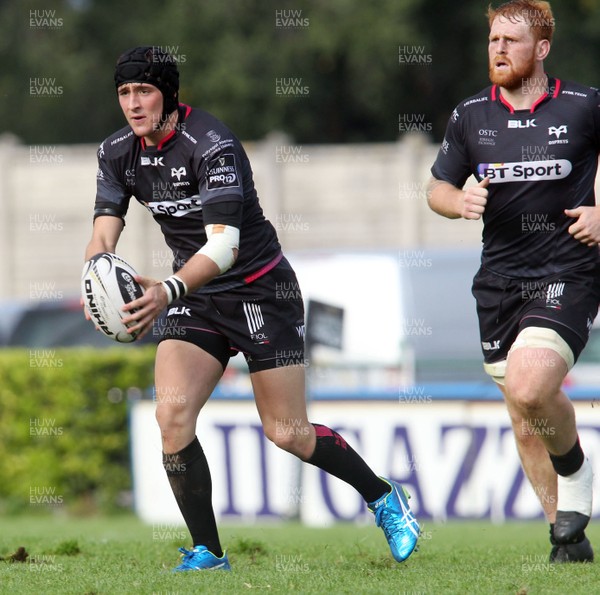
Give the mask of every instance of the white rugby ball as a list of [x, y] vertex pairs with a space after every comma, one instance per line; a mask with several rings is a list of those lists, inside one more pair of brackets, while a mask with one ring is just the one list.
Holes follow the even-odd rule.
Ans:
[[96, 326], [108, 337], [118, 342], [125, 343], [134, 341], [139, 333], [127, 333], [128, 328], [121, 320], [130, 313], [120, 310], [123, 305], [140, 297], [144, 294], [144, 288], [133, 278], [137, 273], [125, 260], [112, 253], [104, 252], [96, 255], [86, 262], [83, 269], [81, 284], [82, 297], [85, 306]]

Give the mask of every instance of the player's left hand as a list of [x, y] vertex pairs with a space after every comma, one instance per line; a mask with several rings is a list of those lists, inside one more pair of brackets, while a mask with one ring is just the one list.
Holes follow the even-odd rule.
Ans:
[[131, 333], [139, 330], [140, 332], [138, 339], [144, 336], [150, 329], [154, 321], [168, 304], [168, 298], [165, 290], [160, 281], [154, 279], [136, 275], [134, 279], [143, 286], [145, 291], [144, 295], [136, 300], [134, 300], [123, 306], [124, 311], [138, 310], [123, 319], [123, 323], [127, 324], [136, 323], [129, 327], [128, 332]]
[[568, 232], [577, 240], [591, 247], [597, 246], [600, 242], [600, 207], [581, 206], [574, 209], [567, 209], [563, 212], [568, 216], [576, 220], [568, 229]]

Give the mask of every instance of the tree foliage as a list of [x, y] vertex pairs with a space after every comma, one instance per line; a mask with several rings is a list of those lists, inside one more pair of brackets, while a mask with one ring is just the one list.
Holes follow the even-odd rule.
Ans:
[[[453, 105], [487, 85], [487, 1], [442, 2], [438, 0], [381, 0], [372, 3], [361, 0], [142, 0], [29, 0], [0, 2], [0, 98], [1, 129], [16, 134], [24, 143], [96, 143], [124, 124], [116, 102], [113, 81], [114, 64], [120, 52], [137, 44], [159, 45], [177, 55], [181, 73], [181, 100], [215, 113], [245, 139], [261, 138], [273, 130], [283, 130], [298, 142], [373, 142], [394, 140], [399, 135], [399, 114], [418, 114], [439, 141]], [[552, 3], [557, 21], [556, 41], [546, 66], [555, 75], [592, 85], [597, 84], [596, 66], [600, 58], [600, 10], [598, 0], [556, 0]], [[420, 63], [409, 63], [398, 56], [402, 52], [419, 52], [428, 58]], [[44, 94], [35, 92], [45, 83], [51, 92]], [[295, 86], [304, 92], [293, 93]]]
[[129, 440], [127, 431], [128, 417], [128, 394], [144, 395], [153, 385], [154, 348], [117, 349], [110, 348], [105, 350], [82, 349], [46, 350], [3, 350], [0, 359], [2, 415], [0, 419], [0, 460], [0, 512], [51, 510], [57, 505], [64, 510], [93, 512], [97, 510], [110, 511], [118, 508], [119, 495], [131, 489]]

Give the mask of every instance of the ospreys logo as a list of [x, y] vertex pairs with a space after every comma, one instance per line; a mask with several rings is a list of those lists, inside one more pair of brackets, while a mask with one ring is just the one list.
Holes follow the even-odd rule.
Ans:
[[209, 164], [206, 175], [206, 186], [207, 190], [215, 190], [225, 188], [239, 187], [239, 182], [234, 154], [222, 154]]
[[543, 181], [559, 180], [567, 177], [572, 172], [572, 166], [571, 162], [565, 159], [558, 159], [554, 160], [543, 160], [532, 162], [482, 163], [478, 164], [477, 170], [481, 180], [487, 176], [492, 183]]
[[171, 170], [171, 177], [176, 177], [178, 181], [180, 181], [182, 176], [186, 176], [187, 174], [186, 169], [187, 168], [183, 167], [178, 168], [172, 167]]
[[548, 128], [548, 133], [551, 137], [551, 135], [555, 135], [558, 140], [563, 133], [566, 134], [568, 130], [568, 129], [567, 125], [562, 125], [558, 127], [552, 127], [552, 126]]
[[562, 135], [568, 133], [568, 126], [564, 124], [557, 127], [551, 126], [548, 129], [548, 136], [555, 136], [555, 139], [548, 140], [548, 145], [563, 144], [569, 144], [568, 138], [561, 138]]

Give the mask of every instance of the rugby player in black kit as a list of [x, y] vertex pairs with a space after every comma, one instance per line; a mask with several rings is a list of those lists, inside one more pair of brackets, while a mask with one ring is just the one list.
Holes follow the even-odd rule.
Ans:
[[[219, 381], [231, 355], [242, 351], [247, 361], [255, 399], [266, 437], [279, 447], [349, 483], [362, 495], [383, 531], [396, 561], [403, 561], [415, 550], [420, 528], [410, 510], [404, 489], [394, 481], [378, 477], [335, 430], [308, 421], [305, 402], [304, 313], [301, 298], [278, 299], [277, 286], [298, 286], [294, 272], [282, 253], [274, 228], [263, 215], [255, 190], [249, 161], [240, 142], [224, 124], [206, 112], [178, 103], [179, 75], [174, 59], [157, 47], [149, 46], [128, 50], [118, 59], [115, 75], [117, 95], [128, 125], [105, 140], [98, 150], [99, 167], [92, 237], [86, 251], [86, 260], [99, 252], [116, 250], [131, 196], [147, 208], [160, 226], [174, 257], [174, 274], [161, 282], [138, 276], [146, 291], [143, 297], [126, 305], [125, 310], [140, 309], [123, 320], [145, 334], [167, 305], [168, 328], [183, 330], [164, 336], [157, 349], [155, 373], [156, 413], [162, 436], [164, 466], [175, 497], [192, 538], [192, 549], [181, 548], [182, 562], [175, 570], [230, 569], [228, 557], [221, 547], [212, 504], [210, 471], [196, 432], [196, 419]], [[293, 428], [294, 432], [278, 432], [278, 427]]]
[[[548, 2], [516, 0], [488, 10], [490, 30], [488, 51], [491, 86], [459, 104], [450, 117], [443, 142], [433, 167], [427, 195], [430, 207], [442, 216], [475, 220], [483, 218], [483, 244], [481, 266], [474, 279], [473, 294], [476, 299], [485, 369], [504, 393], [522, 465], [550, 523], [551, 562], [593, 561], [593, 550], [584, 532], [592, 513], [593, 470], [580, 445], [573, 406], [560, 387], [585, 345], [600, 302], [600, 272], [599, 267], [600, 209], [595, 206], [594, 184], [600, 145], [600, 97], [597, 90], [546, 75], [542, 64], [549, 52], [555, 23]], [[474, 175], [480, 183], [462, 190], [469, 175]]]

